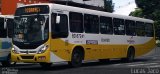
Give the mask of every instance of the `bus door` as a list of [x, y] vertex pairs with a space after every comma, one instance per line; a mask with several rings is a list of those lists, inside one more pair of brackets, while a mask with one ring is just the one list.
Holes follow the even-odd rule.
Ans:
[[9, 34], [12, 35], [13, 30], [12, 32], [11, 29], [12, 27], [9, 26], [13, 26], [13, 19], [10, 19], [0, 18], [0, 27], [1, 25], [0, 30], [0, 57], [7, 57], [9, 55], [12, 44], [11, 46], [11, 36], [9, 36]]
[[[68, 34], [69, 34], [68, 27], [68, 15], [67, 17], [68, 12], [67, 11], [59, 10], [54, 10], [53, 12], [52, 10], [51, 17], [51, 35], [52, 33], [51, 37], [52, 35], [51, 40], [51, 46], [54, 46], [52, 47], [51, 47], [51, 51], [53, 52], [60, 57], [64, 59], [65, 57], [65, 59], [69, 58], [69, 53], [67, 52], [69, 47], [68, 42], [69, 41]], [[56, 60], [56, 62], [60, 61], [62, 60]], [[63, 54], [65, 55], [62, 55]]]

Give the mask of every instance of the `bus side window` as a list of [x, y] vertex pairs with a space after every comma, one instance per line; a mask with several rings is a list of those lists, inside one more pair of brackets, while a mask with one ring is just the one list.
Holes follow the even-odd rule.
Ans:
[[71, 32], [79, 33], [83, 33], [84, 29], [83, 31], [83, 17], [82, 13], [72, 12], [70, 12], [69, 15], [70, 29]]
[[133, 36], [137, 35], [136, 34], [136, 27], [135, 29], [136, 25], [135, 27], [135, 21], [129, 20], [125, 20], [126, 30], [126, 35]]
[[145, 28], [146, 36], [149, 37], [153, 37], [154, 35], [153, 24], [149, 23], [145, 23]]
[[7, 19], [7, 25], [8, 33], [7, 33], [9, 38], [12, 38], [13, 32], [13, 26], [14, 24], [13, 19]]
[[114, 34], [117, 35], [125, 35], [125, 27], [124, 20], [122, 19], [115, 18], [113, 19], [114, 27]]
[[98, 34], [99, 32], [99, 17], [97, 15], [85, 14], [84, 15], [84, 24], [85, 32], [88, 33]]
[[137, 36], [145, 36], [145, 27], [144, 22], [138, 22], [137, 20], [136, 25], [136, 32]]
[[[52, 16], [51, 20], [51, 24], [52, 28], [51, 26], [52, 34], [52, 38], [64, 38], [68, 37], [68, 20], [67, 15], [63, 14], [58, 14], [52, 13], [52, 14], [51, 18]], [[58, 23], [56, 23], [56, 17], [59, 16], [60, 16], [60, 22]]]
[[100, 28], [101, 34], [113, 34], [113, 30], [112, 19], [111, 17], [105, 17], [101, 16], [100, 19]]
[[0, 18], [0, 38], [6, 38], [7, 36], [7, 31], [8, 30], [4, 29], [4, 18]]

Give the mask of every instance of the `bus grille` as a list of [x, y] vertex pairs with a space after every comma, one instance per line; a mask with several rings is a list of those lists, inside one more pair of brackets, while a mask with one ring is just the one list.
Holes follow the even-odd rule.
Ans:
[[36, 51], [19, 51], [22, 53], [36, 53]]
[[33, 56], [21, 56], [22, 59], [33, 59], [35, 57]]

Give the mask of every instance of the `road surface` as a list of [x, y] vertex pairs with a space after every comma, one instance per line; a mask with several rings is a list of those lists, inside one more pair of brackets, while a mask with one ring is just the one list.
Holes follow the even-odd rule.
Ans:
[[130, 63], [126, 63], [116, 59], [111, 60], [110, 62], [102, 63], [101, 63], [97, 61], [92, 61], [83, 63], [81, 67], [77, 68], [72, 68], [65, 63], [57, 63], [53, 65], [52, 66], [50, 69], [45, 69], [41, 68], [39, 64], [23, 63], [18, 63], [14, 66], [8, 67], [2, 67], [0, 64], [0, 74], [160, 74], [160, 48], [158, 47], [154, 49], [154, 50], [147, 54], [143, 56], [136, 58], [134, 62]]

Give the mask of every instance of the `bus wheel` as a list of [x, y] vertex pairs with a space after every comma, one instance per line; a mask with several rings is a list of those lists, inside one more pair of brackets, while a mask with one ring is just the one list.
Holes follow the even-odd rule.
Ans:
[[47, 69], [51, 67], [52, 63], [46, 63], [42, 62], [44, 63], [40, 63], [40, 66], [45, 69]]
[[130, 62], [134, 61], [135, 56], [135, 52], [134, 48], [129, 48], [127, 56], [127, 61]]
[[6, 61], [3, 61], [1, 62], [2, 66], [6, 67], [11, 66], [11, 55], [9, 54]]
[[83, 51], [79, 50], [74, 50], [72, 54], [71, 61], [67, 63], [73, 67], [77, 67], [81, 66], [82, 62], [84, 56]]
[[135, 57], [135, 49], [132, 47], [131, 46], [128, 50], [127, 55], [127, 57], [122, 59], [123, 61], [128, 62], [133, 62]]

